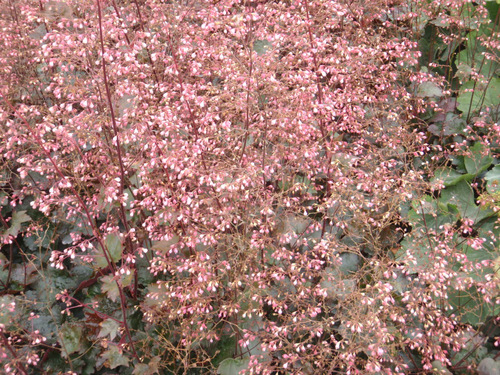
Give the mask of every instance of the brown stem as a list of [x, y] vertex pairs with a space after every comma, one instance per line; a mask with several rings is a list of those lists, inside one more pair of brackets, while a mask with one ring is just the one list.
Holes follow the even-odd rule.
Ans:
[[[151, 65], [153, 72], [154, 78], [156, 82], [156, 87], [159, 88], [159, 79], [156, 70], [154, 62], [153, 62], [149, 48], [146, 45], [146, 50], [148, 57], [148, 59]], [[140, 25], [139, 26], [144, 33], [144, 27], [144, 23], [142, 17], [142, 16], [139, 5], [137, 1], [138, 0], [134, 0], [134, 3], [136, 7], [138, 15]]]
[[[245, 152], [246, 146], [247, 141], [249, 133], [250, 101], [250, 90], [251, 82], [253, 67], [253, 61], [252, 57], [253, 55], [251, 46], [249, 46], [249, 71], [247, 79], [246, 107], [245, 128], [245, 132], [243, 140], [242, 149], [239, 160], [239, 163], [241, 163]], [[250, 30], [247, 36], [247, 41], [251, 41], [252, 37], [252, 23], [250, 26]]]
[[[316, 53], [312, 50], [314, 50], [314, 40], [311, 29], [310, 22], [310, 16], [309, 5], [308, 0], [304, 0], [305, 10], [306, 8], [307, 24], [307, 31], [312, 54], [315, 73], [316, 77], [316, 81], [318, 93], [318, 102], [321, 106], [323, 103], [323, 92], [320, 80], [318, 73], [319, 68]], [[321, 107], [319, 112], [320, 116], [319, 121], [320, 125], [320, 129], [322, 136], [323, 140], [326, 141], [326, 133], [322, 116], [322, 109]], [[329, 153], [327, 148], [327, 154]]]
[[[121, 145], [120, 143], [118, 129], [111, 99], [111, 94], [107, 77], [104, 43], [102, 20], [101, 0], [96, 0], [98, 11], [98, 17], [100, 41], [102, 58], [103, 76], [107, 99], [110, 110], [112, 126], [116, 140], [116, 147], [120, 171], [121, 176], [120, 181], [120, 196], [123, 195], [124, 188], [125, 172], [121, 152]], [[123, 290], [117, 279], [116, 281], [120, 296], [120, 300], [123, 319], [124, 328], [129, 340], [134, 357], [139, 360], [128, 325], [127, 321], [126, 302]], [[127, 235], [127, 239], [126, 241], [130, 243], [130, 239], [128, 238], [129, 228], [126, 217], [125, 209], [123, 204], [120, 200], [120, 209], [123, 223]], [[132, 247], [129, 247], [129, 253], [133, 252]], [[111, 265], [113, 263], [107, 263]]]
[[[118, 128], [115, 115], [111, 97], [106, 67], [105, 54], [102, 21], [102, 13], [101, 9], [100, 0], [97, 0], [98, 14], [99, 31], [101, 48], [102, 59], [103, 77], [105, 87], [106, 97], [110, 111], [113, 132], [116, 139], [116, 148], [119, 165], [120, 173], [120, 186], [119, 188], [120, 196], [123, 195], [124, 190], [124, 186], [125, 174], [124, 165], [121, 152], [121, 146], [119, 136]], [[120, 201], [121, 210], [123, 217], [122, 217], [125, 228], [128, 234], [128, 225], [126, 219], [124, 208], [122, 203]]]

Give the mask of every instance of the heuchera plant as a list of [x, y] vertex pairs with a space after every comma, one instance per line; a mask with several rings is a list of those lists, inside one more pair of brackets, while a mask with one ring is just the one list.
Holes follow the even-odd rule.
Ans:
[[486, 356], [495, 357], [499, 286], [498, 105], [498, 5], [493, 1], [359, 0], [209, 0], [82, 0], [54, 1], [8, 0], [1, 5], [0, 99], [2, 252], [0, 256], [0, 359], [7, 373], [106, 373], [106, 369], [125, 374], [330, 374], [391, 374], [466, 371]]

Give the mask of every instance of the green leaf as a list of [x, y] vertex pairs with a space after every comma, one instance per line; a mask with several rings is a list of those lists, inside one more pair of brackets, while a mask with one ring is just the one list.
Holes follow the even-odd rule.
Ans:
[[477, 249], [477, 250], [469, 246], [465, 243], [463, 243], [456, 246], [467, 256], [467, 260], [472, 263], [475, 264], [485, 260], [493, 260], [493, 254], [486, 249], [484, 248]]
[[[7, 204], [9, 203], [9, 198], [7, 194], [1, 191], [0, 192], [0, 206], [7, 206], [9, 210], [10, 208], [11, 210], [11, 206]], [[2, 177], [3, 176], [0, 176], [0, 180]]]
[[347, 275], [351, 274], [356, 273], [359, 268], [361, 264], [361, 258], [357, 255], [358, 254], [345, 252], [345, 253], [340, 254], [341, 262], [340, 270], [345, 274]]
[[490, 194], [494, 194], [495, 193], [499, 190], [500, 180], [500, 165], [496, 165], [493, 169], [486, 173], [485, 177], [484, 177], [487, 182], [487, 190]]
[[483, 374], [490, 375], [496, 375], [500, 374], [500, 361], [497, 359], [498, 355], [494, 358], [488, 357], [489, 358], [484, 358], [478, 365], [477, 369], [477, 373], [483, 375]]
[[180, 237], [176, 235], [174, 235], [171, 239], [167, 241], [165, 240], [157, 241], [153, 241], [152, 250], [159, 252], [162, 254], [168, 254], [173, 246], [180, 242]]
[[462, 65], [467, 66], [470, 71], [474, 71], [482, 75], [488, 79], [492, 77], [498, 67], [498, 63], [493, 60], [484, 58], [486, 53], [495, 56], [496, 51], [484, 46], [482, 39], [488, 39], [492, 37], [494, 30], [493, 23], [487, 25], [483, 24], [478, 30], [473, 30], [467, 34], [467, 48], [458, 53], [456, 59], [456, 64], [458, 68]]
[[457, 39], [453, 39], [448, 45], [447, 47], [440, 57], [441, 62], [442, 61], [447, 61], [451, 60], [452, 57], [455, 52], [460, 45], [461, 44], [461, 40]]
[[452, 373], [439, 361], [436, 360], [432, 362], [432, 373], [436, 375], [452, 375]]
[[130, 272], [130, 273], [122, 275], [120, 279], [120, 283], [122, 287], [126, 287], [131, 285], [134, 279], [134, 273]]
[[85, 352], [85, 357], [82, 357], [83, 361], [84, 359], [84, 364], [79, 375], [94, 375], [97, 364], [98, 356], [100, 352], [100, 348], [96, 347], [91, 347], [90, 349]]
[[488, 84], [486, 85], [472, 81], [468, 81], [461, 87], [459, 95], [457, 99], [458, 106], [457, 107], [461, 112], [467, 115], [478, 112], [487, 107], [491, 108], [494, 113], [498, 112], [500, 91], [500, 78], [495, 77], [490, 80]]
[[223, 335], [217, 344], [217, 355], [213, 358], [212, 363], [213, 365], [218, 367], [217, 365], [221, 363], [224, 359], [231, 358], [235, 353], [235, 349], [237, 346], [237, 338], [233, 336]]
[[237, 359], [229, 358], [222, 361], [219, 365], [217, 370], [217, 374], [222, 375], [238, 375], [240, 371], [242, 371], [248, 368], [249, 358]]
[[449, 207], [445, 202], [435, 200], [432, 196], [425, 195], [420, 199], [412, 201], [412, 208], [408, 213], [407, 218], [410, 224], [416, 229], [426, 230], [425, 227], [430, 228], [437, 228], [447, 223], [454, 223], [459, 218], [458, 214], [458, 210], [453, 207]]
[[419, 42], [419, 46], [418, 47], [422, 54], [419, 59], [421, 64], [425, 67], [432, 61], [438, 60], [448, 46], [448, 43], [444, 43], [442, 39], [439, 34], [439, 28], [435, 25], [430, 22], [431, 20], [428, 22], [423, 21], [425, 25], [426, 24], [423, 35]]
[[439, 27], [444, 28], [449, 26], [449, 20], [440, 16], [439, 16], [435, 19], [430, 21], [430, 23], [434, 25]]
[[115, 262], [119, 261], [121, 258], [123, 247], [120, 236], [116, 234], [112, 233], [106, 237], [105, 243], [110, 256], [112, 261]]
[[23, 240], [30, 250], [33, 251], [42, 248], [46, 249], [49, 248], [54, 235], [54, 228], [49, 227], [44, 231], [40, 230], [32, 233], [28, 236], [24, 236]]
[[482, 295], [475, 288], [471, 288], [466, 291], [450, 290], [448, 294], [449, 298], [448, 301], [453, 308], [456, 315], [459, 316], [462, 323], [470, 324], [474, 326], [477, 326], [485, 322], [488, 316], [497, 316], [500, 312], [500, 306], [496, 306], [490, 303], [485, 302]]
[[[467, 261], [465, 264], [464, 274], [468, 277], [470, 277], [474, 280], [480, 282], [485, 282], [487, 279], [495, 276], [494, 266], [492, 267], [482, 267], [478, 269], [471, 269], [469, 264], [479, 264], [483, 261], [488, 260], [494, 261], [500, 254], [500, 251], [493, 241], [492, 237], [497, 235], [498, 230], [494, 231], [497, 233], [482, 229], [483, 223], [478, 231], [477, 237], [484, 240], [482, 246], [476, 249], [471, 247], [465, 242], [464, 242], [462, 237], [455, 235], [454, 242], [457, 243], [457, 249], [466, 256]], [[463, 266], [458, 261], [454, 267], [455, 270], [461, 270]], [[487, 226], [493, 218], [483, 222]]]
[[64, 359], [59, 351], [52, 351], [54, 352], [47, 351], [48, 355], [44, 362], [44, 368], [50, 370], [45, 373], [49, 374], [53, 374], [62, 373], [62, 371], [56, 371], [56, 369], [60, 370], [61, 369], [66, 369], [67, 364], [67, 360]]
[[149, 263], [146, 257], [140, 258], [140, 257], [136, 259], [136, 268], [137, 276], [139, 284], [147, 285], [151, 283], [154, 279], [154, 277], [152, 273], [148, 270], [149, 264]]
[[37, 281], [38, 277], [36, 266], [32, 263], [28, 263], [26, 264], [14, 264], [12, 267], [11, 280], [16, 282], [21, 285], [27, 285], [31, 284], [36, 281]]
[[493, 215], [487, 219], [482, 221], [478, 226], [477, 230], [478, 232], [477, 236], [486, 240], [482, 245], [482, 248], [495, 256], [500, 255], [500, 226], [498, 223], [498, 215]]
[[111, 340], [115, 340], [113, 339], [118, 335], [120, 327], [119, 323], [112, 319], [107, 319], [101, 323], [101, 330], [99, 333], [98, 338], [100, 338], [105, 337], [109, 335]]
[[253, 48], [255, 52], [259, 55], [262, 55], [266, 53], [272, 46], [272, 44], [267, 40], [256, 40], [253, 44]]
[[37, 314], [39, 317], [29, 322], [33, 330], [38, 330], [42, 336], [47, 338], [46, 344], [54, 344], [56, 339], [55, 335], [57, 332], [57, 326], [61, 324], [62, 316], [58, 306], [56, 306], [51, 309], [45, 309], [40, 313]]
[[[266, 107], [269, 101], [269, 97], [264, 94], [262, 94], [258, 96], [258, 105], [259, 109], [263, 111]], [[253, 145], [253, 142], [252, 143]]]
[[465, 168], [464, 156], [463, 155], [459, 155], [457, 156], [452, 156], [450, 159], [452, 160], [452, 164], [454, 165], [458, 172], [463, 173], [467, 173], [466, 169]]
[[434, 177], [430, 182], [434, 185], [438, 183], [438, 182], [443, 184], [446, 187], [455, 185], [459, 182], [463, 180], [470, 181], [474, 176], [470, 174], [462, 174], [451, 168], [444, 167], [436, 170]]
[[321, 288], [327, 292], [328, 298], [342, 300], [344, 300], [355, 291], [356, 287], [356, 278], [344, 278], [340, 271], [331, 267], [326, 267], [323, 273], [323, 279], [320, 283]]
[[129, 360], [117, 346], [114, 345], [109, 347], [109, 349], [102, 354], [102, 358], [105, 359], [105, 365], [111, 369], [113, 369], [119, 366], [124, 366], [128, 367], [129, 363]]
[[488, 10], [489, 17], [492, 22], [495, 22], [496, 18], [497, 15], [500, 8], [500, 0], [487, 0], [485, 6]]
[[476, 142], [469, 150], [471, 155], [465, 157], [464, 161], [467, 172], [472, 175], [476, 176], [486, 170], [490, 166], [494, 159], [489, 155], [484, 153], [485, 148], [480, 142]]
[[3, 253], [0, 253], [0, 281], [5, 284], [6, 283], [10, 273], [8, 267], [6, 266], [10, 263], [7, 259]]
[[473, 70], [471, 66], [466, 63], [461, 62], [457, 66], [457, 71], [455, 75], [455, 77], [459, 79], [460, 82], [468, 82], [471, 77], [474, 71]]
[[80, 347], [80, 343], [82, 336], [82, 326], [72, 323], [64, 323], [59, 333], [59, 342], [62, 348], [62, 355], [67, 358], [69, 355], [78, 351]]
[[91, 279], [94, 272], [93, 268], [87, 265], [78, 265], [73, 267], [70, 271], [70, 276], [74, 279], [79, 283], [85, 280]]
[[409, 276], [405, 276], [402, 272], [397, 272], [397, 277], [391, 281], [392, 285], [394, 286], [394, 290], [401, 296], [404, 292], [408, 291], [411, 284], [411, 280]]
[[439, 97], [443, 96], [443, 92], [441, 88], [435, 83], [433, 82], [427, 81], [422, 83], [418, 86], [418, 87], [416, 95], [418, 97]]
[[135, 375], [149, 375], [158, 374], [159, 372], [159, 366], [161, 359], [160, 355], [152, 358], [148, 364], [141, 363], [136, 365], [132, 374]]
[[145, 325], [145, 321], [143, 312], [139, 309], [136, 309], [129, 313], [127, 317], [127, 321], [129, 325], [129, 327], [135, 330], [144, 330]]
[[1, 324], [8, 328], [14, 321], [14, 317], [19, 307], [16, 304], [15, 298], [12, 295], [8, 294], [0, 297], [0, 306], [4, 306], [0, 310], [0, 324]]
[[[426, 242], [427, 239], [424, 234], [419, 235], [412, 235], [404, 239], [401, 243], [401, 248], [396, 255], [396, 261], [406, 261], [410, 255], [412, 260], [407, 264], [407, 269], [410, 274], [420, 272], [424, 268], [426, 269], [432, 266], [429, 254], [432, 250]], [[435, 242], [431, 240], [432, 246]]]
[[493, 265], [493, 272], [494, 276], [493, 279], [496, 283], [496, 286], [499, 287], [500, 285], [500, 256], [499, 256], [494, 260]]
[[[247, 315], [239, 321], [240, 330], [252, 332], [258, 332], [265, 329], [266, 325], [263, 318], [254, 312], [251, 316]], [[244, 349], [246, 354], [250, 356], [256, 356], [265, 361], [268, 357], [268, 353], [262, 349], [261, 340], [258, 336], [249, 341], [248, 345]], [[286, 288], [287, 284], [291, 285], [294, 288], [291, 282], [284, 281], [281, 285], [277, 286], [277, 288], [280, 292], [284, 290], [284, 294], [293, 295], [297, 294], [296, 288], [292, 293], [285, 291], [289, 288]], [[280, 298], [280, 294], [276, 293], [273, 289], [270, 288], [262, 291], [264, 295], [270, 295], [276, 298]], [[248, 295], [250, 296], [252, 292], [247, 291]], [[256, 310], [254, 303], [252, 310]], [[281, 286], [285, 284], [285, 288]]]
[[106, 292], [108, 297], [114, 302], [116, 302], [120, 294], [117, 282], [115, 281], [113, 276], [109, 275], [102, 277], [101, 282], [102, 282], [101, 291]]
[[27, 215], [25, 210], [20, 210], [22, 211], [14, 211], [10, 223], [10, 227], [4, 233], [4, 235], [9, 236], [17, 237], [21, 229], [21, 226], [23, 223], [31, 221], [31, 217]]
[[44, 271], [44, 277], [40, 277], [36, 283], [34, 283], [34, 287], [37, 292], [38, 296], [38, 300], [44, 302], [49, 303], [53, 303], [57, 294], [66, 289], [70, 290], [77, 287], [77, 282], [78, 281], [68, 275], [67, 271], [63, 270], [57, 270], [53, 268], [50, 268]]
[[[454, 113], [447, 113], [444, 120], [443, 125], [443, 135], [448, 136], [454, 136], [458, 134], [463, 134], [461, 135], [467, 136], [465, 131], [467, 124], [465, 120], [461, 116]], [[455, 102], [456, 104], [456, 99]]]
[[[106, 253], [112, 262], [115, 263], [120, 260], [123, 251], [123, 247], [120, 236], [116, 234], [112, 233], [106, 237], [105, 242], [105, 246], [107, 251]], [[97, 265], [101, 268], [107, 267], [108, 265], [104, 251], [101, 247], [95, 256]]]
[[462, 218], [466, 218], [474, 220], [476, 223], [487, 217], [492, 216], [493, 211], [486, 209], [482, 209], [475, 204], [474, 193], [472, 189], [468, 183], [464, 181], [460, 181], [460, 182], [441, 191], [440, 199], [441, 203], [450, 204], [457, 208]]
[[[421, 199], [412, 201], [412, 209], [413, 213], [417, 215], [417, 219], [420, 215], [425, 214], [429, 214], [433, 215], [433, 214], [437, 213], [437, 205], [436, 201], [432, 197], [428, 195], [424, 195]], [[411, 214], [411, 210], [409, 214], [410, 216]]]

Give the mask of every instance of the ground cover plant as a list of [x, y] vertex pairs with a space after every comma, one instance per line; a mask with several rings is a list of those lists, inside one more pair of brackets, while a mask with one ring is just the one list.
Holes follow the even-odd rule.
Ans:
[[0, 361], [5, 372], [15, 374], [462, 374], [498, 372], [500, 255], [499, 76], [499, 1], [431, 0], [211, 0], [80, 0], [56, 1], [6, 0], [0, 4], [0, 224]]

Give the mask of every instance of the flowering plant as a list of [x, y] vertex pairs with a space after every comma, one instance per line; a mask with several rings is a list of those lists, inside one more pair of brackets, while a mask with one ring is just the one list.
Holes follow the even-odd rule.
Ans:
[[498, 89], [498, 7], [495, 2], [350, 0], [220, 1], [101, 0], [23, 1], [3, 3], [0, 101], [2, 238], [0, 357], [8, 372], [26, 374], [32, 371], [91, 374], [106, 368], [130, 374], [179, 373], [360, 374], [464, 371], [496, 355], [498, 303]]

